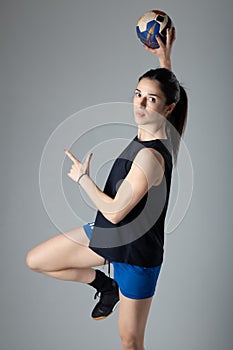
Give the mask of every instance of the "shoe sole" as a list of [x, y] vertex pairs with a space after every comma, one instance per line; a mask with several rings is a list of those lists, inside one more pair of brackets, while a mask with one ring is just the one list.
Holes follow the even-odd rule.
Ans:
[[114, 306], [110, 314], [106, 316], [102, 316], [95, 318], [92, 317], [93, 320], [97, 320], [96, 321], [105, 319], [111, 315], [112, 315], [113, 311], [114, 312], [118, 305], [120, 301], [120, 299]]

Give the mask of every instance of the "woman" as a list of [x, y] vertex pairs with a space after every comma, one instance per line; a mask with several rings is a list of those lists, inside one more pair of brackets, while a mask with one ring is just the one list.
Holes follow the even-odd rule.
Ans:
[[[26, 261], [29, 268], [55, 278], [63, 280], [75, 281], [88, 284], [96, 289], [100, 299], [92, 312], [93, 319], [102, 319], [109, 316], [120, 299], [118, 326], [123, 350], [133, 349], [144, 350], [144, 334], [149, 311], [163, 259], [164, 223], [169, 197], [172, 168], [172, 152], [175, 164], [177, 158], [179, 146], [179, 138], [183, 133], [185, 127], [187, 112], [187, 97], [184, 90], [179, 84], [171, 70], [170, 58], [172, 45], [175, 38], [175, 31], [167, 30], [167, 44], [165, 46], [158, 37], [160, 49], [153, 49], [143, 46], [158, 57], [161, 68], [148, 71], [139, 79], [133, 100], [135, 121], [138, 127], [138, 133], [114, 163], [103, 191], [101, 191], [89, 176], [90, 154], [83, 163], [76, 159], [72, 153], [66, 150], [66, 155], [72, 160], [73, 164], [68, 176], [82, 187], [98, 209], [95, 223], [90, 223], [55, 237], [37, 246], [28, 253]], [[99, 270], [92, 267], [104, 265], [107, 261], [112, 263], [114, 267], [114, 280]]]

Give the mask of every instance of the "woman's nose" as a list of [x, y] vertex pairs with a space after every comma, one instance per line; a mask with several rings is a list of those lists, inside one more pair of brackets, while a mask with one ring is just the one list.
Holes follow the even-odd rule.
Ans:
[[146, 107], [146, 98], [144, 97], [142, 97], [140, 101], [140, 106], [145, 107]]

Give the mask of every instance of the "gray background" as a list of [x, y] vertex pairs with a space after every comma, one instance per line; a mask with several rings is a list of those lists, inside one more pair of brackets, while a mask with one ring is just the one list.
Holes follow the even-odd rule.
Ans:
[[151, 67], [156, 67], [158, 63], [153, 56], [141, 48], [135, 34], [135, 23], [139, 16], [149, 9], [158, 8], [167, 11], [174, 20], [177, 30], [177, 39], [173, 52], [173, 68], [181, 82], [186, 86], [189, 95], [190, 107], [187, 129], [184, 138], [191, 155], [194, 171], [194, 186], [191, 204], [182, 222], [173, 234], [166, 236], [166, 258], [160, 278], [156, 298], [153, 303], [146, 333], [146, 349], [175, 350], [229, 350], [233, 348], [232, 327], [232, 205], [232, 159], [230, 151], [232, 147], [232, 116], [231, 110], [232, 88], [232, 0], [154, 1], [110, 1], [8, 0], [0, 4], [1, 70], [1, 127], [0, 131], [1, 157], [1, 220], [0, 271], [1, 275], [0, 294], [0, 347], [4, 350], [110, 349], [120, 349], [117, 328], [117, 312], [107, 320], [100, 322], [92, 321], [89, 314], [94, 304], [92, 288], [73, 283], [61, 282], [32, 272], [25, 267], [24, 260], [27, 251], [34, 245], [60, 232], [47, 215], [41, 199], [38, 179], [40, 160], [44, 146], [52, 132], [65, 118], [88, 106], [113, 101], [130, 102], [138, 76]]

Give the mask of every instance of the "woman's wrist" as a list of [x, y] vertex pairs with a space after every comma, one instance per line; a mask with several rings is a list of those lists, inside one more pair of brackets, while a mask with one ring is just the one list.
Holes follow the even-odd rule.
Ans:
[[171, 70], [172, 70], [171, 64], [171, 60], [169, 59], [162, 59], [164, 60], [160, 60], [160, 68], [165, 68]]
[[84, 173], [80, 175], [76, 182], [80, 185], [80, 180], [86, 175], [88, 175], [88, 173]]

